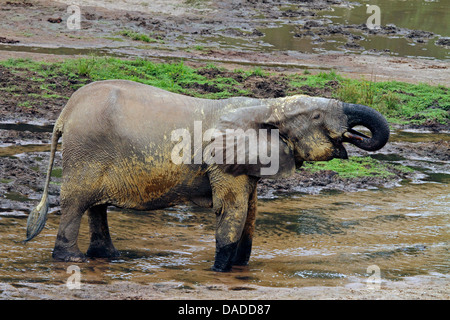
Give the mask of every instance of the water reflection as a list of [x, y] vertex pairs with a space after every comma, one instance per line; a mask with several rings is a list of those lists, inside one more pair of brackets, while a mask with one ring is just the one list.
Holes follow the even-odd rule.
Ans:
[[329, 18], [334, 22], [343, 22], [346, 24], [358, 24], [365, 23], [367, 19], [371, 14], [366, 13], [367, 5], [377, 5], [380, 9], [381, 25], [395, 24], [397, 27], [406, 28], [413, 30], [422, 30], [431, 32], [444, 37], [450, 36], [450, 31], [445, 23], [441, 22], [450, 20], [450, 14], [448, 0], [436, 0], [432, 1], [422, 0], [358, 0], [351, 3], [361, 4], [351, 8], [339, 7], [335, 7], [332, 13], [328, 12], [319, 13], [319, 16]]
[[[265, 34], [263, 41], [272, 45], [272, 49], [283, 50], [291, 50], [309, 53], [319, 53], [331, 51], [346, 51], [358, 53], [368, 53], [397, 55], [407, 57], [428, 57], [440, 59], [450, 59], [450, 52], [448, 47], [436, 45], [436, 41], [441, 37], [446, 37], [450, 36], [449, 30], [446, 24], [441, 22], [450, 20], [450, 13], [447, 1], [431, 1], [415, 0], [409, 1], [373, 0], [352, 2], [352, 6], [335, 6], [328, 10], [318, 11], [315, 17], [302, 17], [274, 28], [268, 28], [260, 30]], [[421, 36], [408, 36], [409, 32], [394, 33], [387, 35], [381, 35], [369, 33], [358, 28], [348, 28], [344, 26], [362, 26], [371, 15], [366, 12], [368, 4], [380, 6], [382, 26], [392, 25], [398, 28], [431, 32], [432, 34], [425, 33]], [[310, 20], [315, 21], [314, 26], [337, 26], [332, 30], [318, 31], [313, 28], [308, 31], [299, 33], [295, 30], [301, 29]], [[297, 6], [292, 10], [298, 10]], [[338, 26], [342, 26], [341, 30]]]

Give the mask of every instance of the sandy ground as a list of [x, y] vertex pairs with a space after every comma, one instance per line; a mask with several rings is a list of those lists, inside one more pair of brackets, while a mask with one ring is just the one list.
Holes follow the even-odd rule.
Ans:
[[78, 5], [82, 7], [90, 6], [93, 7], [99, 7], [111, 10], [120, 10], [135, 11], [153, 14], [163, 14], [175, 16], [191, 14], [197, 14], [204, 11], [211, 13], [212, 9], [207, 7], [210, 5], [211, 1], [190, 1], [192, 3], [196, 3], [200, 4], [193, 8], [189, 3], [189, 1], [180, 0], [152, 0], [151, 2], [139, 0], [124, 0], [120, 1], [108, 0], [57, 0], [54, 2], [59, 2], [68, 5]]
[[[262, 65], [286, 72], [301, 72], [306, 68], [313, 70], [333, 69], [349, 77], [365, 77], [374, 81], [393, 80], [450, 85], [449, 62], [443, 61], [404, 58], [380, 55], [366, 56], [345, 53], [328, 55], [324, 54], [316, 55], [297, 52], [253, 52], [224, 49], [216, 49], [200, 52], [184, 49], [196, 43], [210, 16], [223, 24], [232, 19], [232, 10], [227, 12], [207, 1], [187, 10], [183, 0], [152, 1], [152, 7], [140, 0], [116, 1], [96, 1], [92, 0], [74, 1], [18, 1], [18, 6], [6, 5], [6, 1], [1, 0], [0, 21], [1, 36], [18, 42], [17, 46], [51, 48], [63, 46], [73, 48], [109, 48], [110, 52], [144, 56], [155, 59], [165, 59], [169, 57], [183, 57], [187, 63], [202, 63], [206, 61], [213, 61], [231, 68], [249, 63]], [[450, 294], [448, 277], [417, 276], [394, 282], [382, 282], [379, 288], [371, 289], [360, 279], [355, 279], [344, 286], [330, 287], [275, 288], [250, 285], [240, 288], [222, 283], [203, 284], [186, 288], [180, 282], [140, 284], [128, 282], [118, 282], [110, 284], [83, 284], [79, 290], [68, 290], [64, 284], [23, 283], [19, 286], [0, 282], [0, 299], [270, 299], [449, 299]], [[164, 36], [163, 50], [157, 46], [139, 46], [126, 39], [120, 42], [109, 39], [117, 37], [114, 33], [126, 27], [135, 27], [139, 25]], [[84, 15], [83, 28], [75, 32], [67, 31], [63, 24], [50, 24], [47, 19], [51, 17], [67, 17], [67, 3], [80, 3]], [[78, 56], [78, 53], [69, 54], [25, 52], [20, 49], [9, 51], [0, 50], [0, 59], [23, 57], [53, 61]], [[240, 22], [243, 28], [251, 30], [258, 26], [248, 25], [242, 22], [249, 18], [244, 16]], [[213, 32], [221, 33], [219, 23], [211, 23]], [[178, 36], [188, 36], [187, 43], [179, 43]], [[149, 25], [148, 21], [156, 22]]]
[[118, 282], [110, 284], [81, 284], [80, 289], [69, 289], [66, 284], [58, 285], [49, 285], [33, 283], [21, 283], [20, 288], [6, 283], [0, 283], [0, 299], [61, 299], [130, 300], [158, 299], [165, 300], [185, 300], [189, 299], [196, 300], [292, 300], [400, 300], [448, 300], [450, 296], [450, 284], [447, 277], [440, 278], [425, 276], [417, 276], [415, 277], [407, 277], [403, 281], [391, 282], [382, 281], [380, 285], [373, 284], [369, 285], [361, 281], [350, 283], [344, 286], [330, 287], [321, 286], [294, 288], [279, 288], [250, 285], [243, 287], [236, 287], [215, 283], [207, 285], [198, 285], [185, 288], [182, 283], [170, 282], [165, 282], [145, 284], [140, 284], [129, 282]]

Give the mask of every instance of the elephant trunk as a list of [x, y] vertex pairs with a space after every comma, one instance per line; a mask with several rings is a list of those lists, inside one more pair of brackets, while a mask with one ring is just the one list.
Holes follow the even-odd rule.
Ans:
[[[344, 135], [343, 141], [351, 143], [364, 150], [371, 151], [375, 151], [381, 149], [387, 142], [389, 138], [389, 126], [386, 119], [377, 111], [369, 107], [362, 105], [346, 103], [342, 103], [344, 113], [347, 117], [348, 121], [347, 125], [348, 127], [347, 131]], [[369, 129], [371, 133], [371, 138], [353, 129], [357, 125], [363, 126]]]

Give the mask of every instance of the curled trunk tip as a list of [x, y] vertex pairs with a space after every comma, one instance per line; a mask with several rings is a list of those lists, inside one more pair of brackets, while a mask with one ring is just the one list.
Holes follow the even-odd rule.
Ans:
[[[351, 143], [364, 150], [371, 151], [375, 151], [381, 149], [388, 141], [390, 134], [388, 122], [379, 112], [367, 106], [356, 104], [342, 103], [344, 113], [347, 117], [348, 121], [347, 124], [348, 128], [346, 133], [344, 135], [344, 141]], [[353, 127], [360, 125], [366, 127], [371, 133], [371, 137], [363, 134], [353, 129]]]

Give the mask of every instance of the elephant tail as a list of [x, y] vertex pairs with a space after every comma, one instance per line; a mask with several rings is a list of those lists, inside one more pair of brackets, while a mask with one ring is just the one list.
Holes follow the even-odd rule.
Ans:
[[59, 138], [62, 136], [62, 121], [60, 117], [56, 123], [53, 130], [51, 148], [50, 156], [46, 179], [44, 188], [43, 195], [40, 202], [31, 212], [28, 217], [27, 223], [27, 227], [26, 238], [25, 242], [29, 241], [39, 234], [44, 227], [47, 219], [48, 209], [49, 207], [48, 192], [53, 164]]

